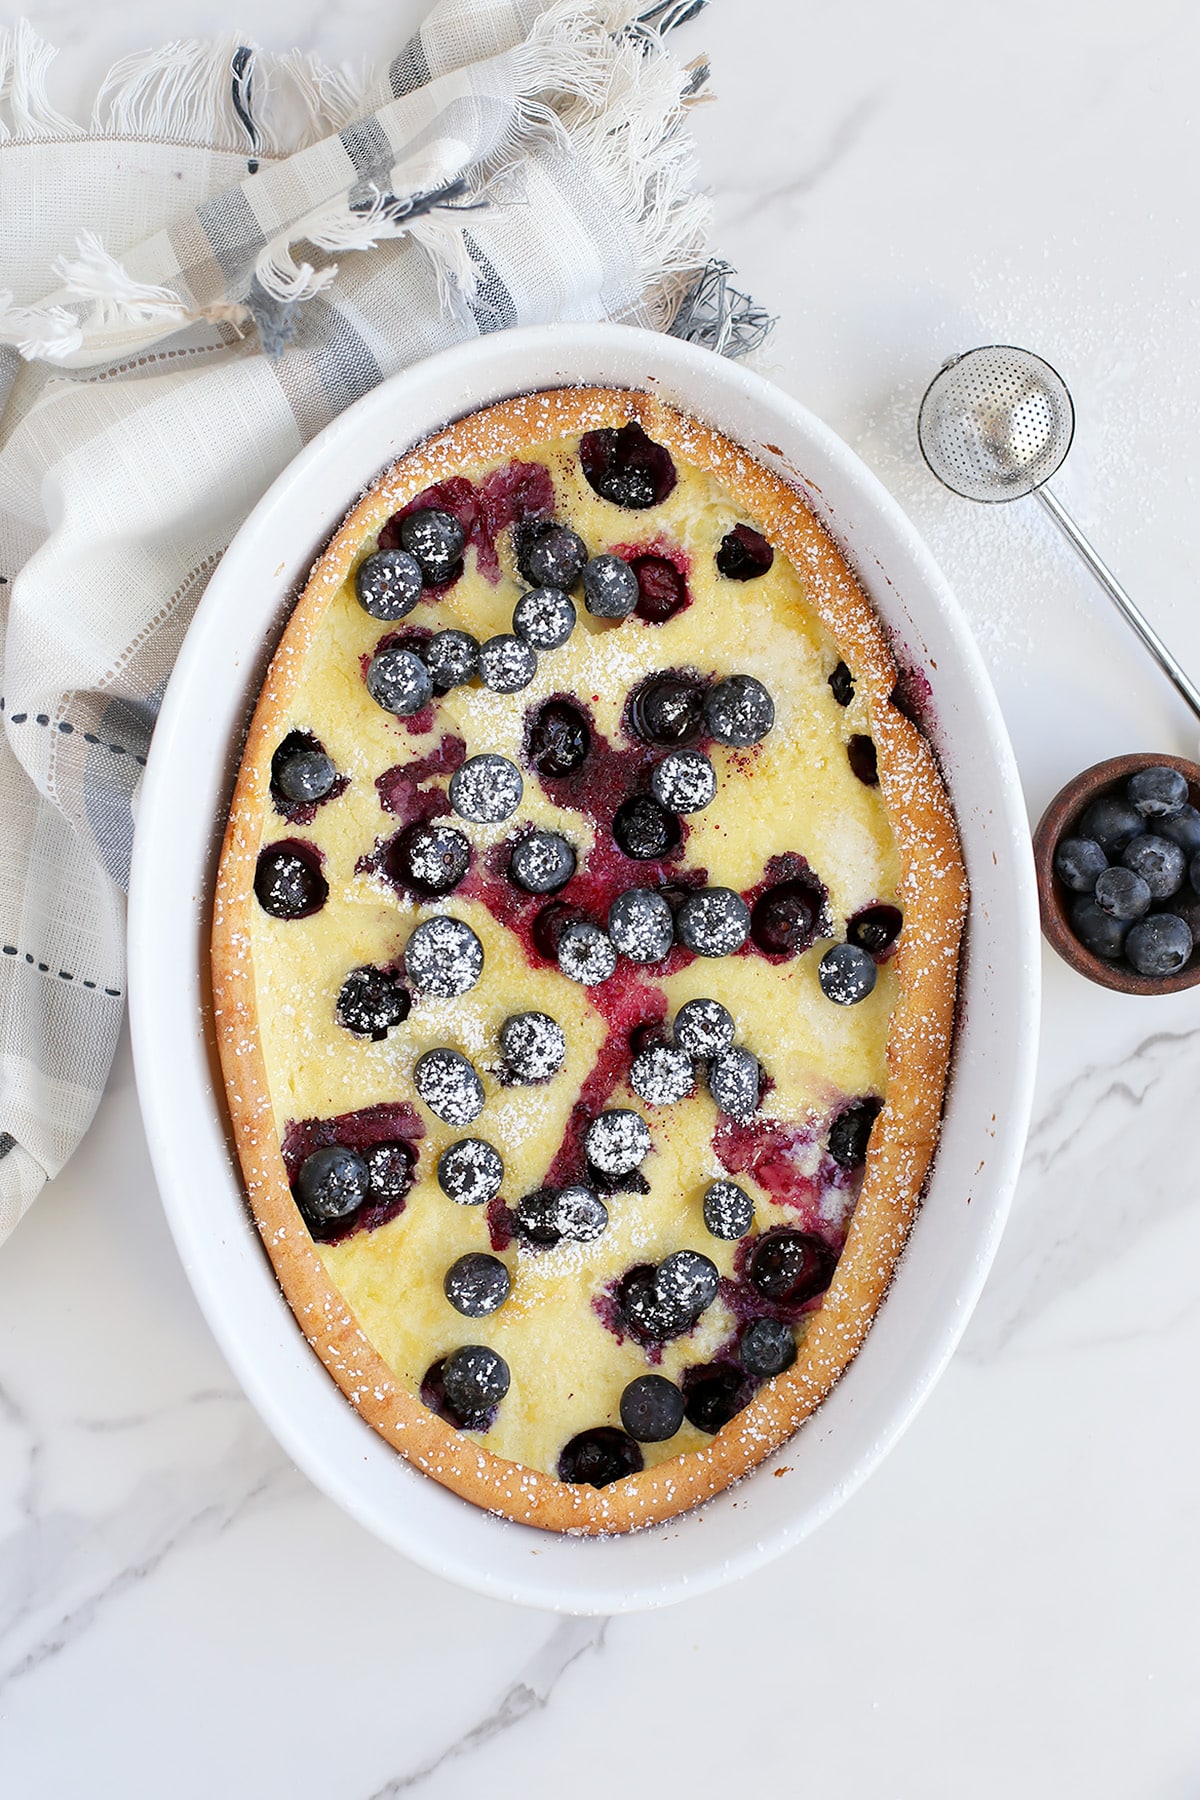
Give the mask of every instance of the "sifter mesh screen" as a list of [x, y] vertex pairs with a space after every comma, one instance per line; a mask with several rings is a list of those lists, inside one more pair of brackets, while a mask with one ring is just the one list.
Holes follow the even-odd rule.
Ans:
[[1055, 473], [1069, 449], [1074, 429], [1074, 412], [1069, 392], [1058, 373], [1041, 358], [1014, 346], [993, 345], [971, 350], [951, 360], [933, 379], [923, 398], [918, 419], [918, 437], [923, 456], [936, 477], [957, 494], [981, 502], [1007, 501], [1025, 496]]

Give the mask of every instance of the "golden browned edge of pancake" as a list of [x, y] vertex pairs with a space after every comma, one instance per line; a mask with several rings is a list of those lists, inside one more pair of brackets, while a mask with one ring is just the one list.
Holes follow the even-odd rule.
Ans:
[[[743, 1476], [783, 1443], [824, 1399], [857, 1352], [896, 1267], [937, 1141], [951, 1045], [959, 945], [968, 892], [955, 823], [928, 744], [890, 701], [897, 674], [880, 623], [838, 550], [797, 492], [722, 434], [638, 391], [567, 388], [519, 397], [471, 414], [400, 458], [354, 507], [314, 567], [269, 668], [249, 731], [220, 859], [212, 937], [214, 1007], [229, 1108], [251, 1206], [286, 1297], [309, 1340], [340, 1388], [375, 1429], [424, 1473], [486, 1510], [524, 1524], [582, 1534], [618, 1533], [649, 1526], [687, 1511]], [[713, 474], [799, 572], [812, 604], [868, 697], [882, 793], [898, 844], [902, 873], [897, 897], [905, 920], [895, 961], [900, 992], [889, 1032], [887, 1101], [872, 1134], [862, 1190], [831, 1287], [800, 1341], [797, 1361], [715, 1436], [711, 1444], [599, 1489], [561, 1481], [492, 1453], [433, 1414], [396, 1377], [373, 1348], [328, 1275], [290, 1192], [275, 1124], [258, 1025], [249, 926], [271, 758], [291, 695], [326, 609], [354, 567], [360, 547], [399, 507], [441, 478], [557, 439], [635, 419], [679, 458]]]

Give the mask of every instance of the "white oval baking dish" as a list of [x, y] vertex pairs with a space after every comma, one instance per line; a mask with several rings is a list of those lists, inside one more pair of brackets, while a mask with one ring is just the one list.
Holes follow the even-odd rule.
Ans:
[[[263, 1420], [317, 1485], [384, 1540], [431, 1570], [496, 1597], [566, 1612], [630, 1611], [700, 1593], [760, 1565], [809, 1533], [856, 1488], [900, 1435], [950, 1357], [979, 1294], [1004, 1222], [1026, 1134], [1035, 1061], [1040, 960], [1036, 899], [1026, 816], [1013, 755], [990, 683], [965, 621], [931, 558], [893, 499], [842, 442], [781, 391], [742, 367], [668, 337], [616, 326], [586, 325], [507, 331], [439, 355], [380, 386], [335, 420], [280, 476], [240, 530], [207, 588], [166, 692], [141, 792], [130, 899], [130, 1009], [141, 1106], [164, 1207], [190, 1281], [221, 1348]], [[928, 1192], [895, 1280], [861, 1353], [827, 1402], [790, 1443], [741, 1483], [688, 1516], [632, 1536], [596, 1541], [547, 1534], [490, 1517], [417, 1472], [366, 1425], [332, 1383], [296, 1325], [246, 1211], [208, 1019], [207, 936], [217, 851], [243, 735], [269, 653], [313, 559], [358, 493], [392, 460], [447, 421], [512, 393], [573, 383], [647, 387], [734, 437], [798, 488], [843, 548], [891, 633], [901, 660], [924, 671], [931, 685], [935, 742], [955, 804], [973, 889], [959, 1032], [943, 1136]]]

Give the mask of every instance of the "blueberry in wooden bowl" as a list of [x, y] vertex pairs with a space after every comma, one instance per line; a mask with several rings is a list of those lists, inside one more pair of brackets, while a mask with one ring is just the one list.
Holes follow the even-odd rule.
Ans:
[[1200, 765], [1169, 755], [1142, 753], [1114, 757], [1091, 766], [1065, 785], [1046, 809], [1034, 835], [1034, 852], [1043, 934], [1068, 965], [1098, 984], [1128, 994], [1162, 995], [1200, 984]]

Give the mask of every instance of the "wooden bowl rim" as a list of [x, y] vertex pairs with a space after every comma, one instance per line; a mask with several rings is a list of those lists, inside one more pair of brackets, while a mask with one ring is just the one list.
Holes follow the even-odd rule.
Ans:
[[1053, 869], [1053, 855], [1057, 843], [1087, 804], [1101, 792], [1143, 769], [1160, 766], [1175, 769], [1188, 779], [1190, 804], [1200, 807], [1200, 765], [1186, 759], [1162, 753], [1130, 753], [1098, 761], [1065, 783], [1044, 811], [1032, 839], [1043, 935], [1061, 958], [1079, 973], [1110, 990], [1137, 995], [1162, 995], [1186, 990], [1200, 983], [1200, 941], [1187, 965], [1174, 975], [1157, 979], [1140, 975], [1129, 967], [1112, 964], [1088, 951], [1073, 934], [1067, 918], [1067, 891]]

